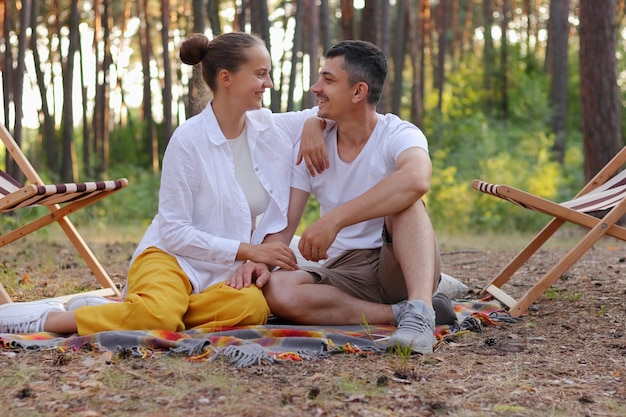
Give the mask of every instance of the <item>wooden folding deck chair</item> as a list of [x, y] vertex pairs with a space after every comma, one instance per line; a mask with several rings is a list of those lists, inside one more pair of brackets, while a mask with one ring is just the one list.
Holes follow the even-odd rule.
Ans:
[[[490, 282], [482, 289], [482, 294], [490, 294], [508, 307], [511, 315], [517, 317], [524, 313], [533, 302], [538, 298], [589, 249], [603, 236], [608, 235], [626, 242], [626, 229], [614, 223], [626, 214], [626, 169], [617, 172], [626, 165], [626, 146], [571, 200], [558, 204], [507, 185], [497, 185], [478, 180], [474, 180], [472, 185], [476, 190], [502, 198], [527, 209], [538, 211], [554, 217], [514, 259]], [[517, 301], [505, 292], [501, 288], [558, 229], [567, 222], [573, 223], [589, 229], [582, 239]], [[601, 218], [590, 214], [604, 213]]]
[[[50, 213], [0, 236], [0, 247], [3, 247], [39, 229], [52, 223], [57, 222], [73, 244], [101, 285], [102, 289], [87, 292], [94, 295], [107, 296], [120, 296], [120, 292], [103, 267], [92, 252], [67, 216], [127, 186], [128, 180], [123, 178], [112, 181], [104, 181], [48, 185], [44, 183], [4, 125], [0, 124], [0, 137], [11, 157], [23, 173], [28, 181], [28, 185], [22, 186], [5, 172], [0, 170], [0, 212], [5, 213], [14, 211], [24, 207], [43, 206], [47, 207]], [[0, 281], [0, 304], [12, 302], [11, 298]], [[65, 301], [76, 294], [71, 294], [53, 298]]]

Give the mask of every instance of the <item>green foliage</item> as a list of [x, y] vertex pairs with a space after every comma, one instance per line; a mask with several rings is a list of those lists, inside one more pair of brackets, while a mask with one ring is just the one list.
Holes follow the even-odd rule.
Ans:
[[[495, 183], [505, 183], [548, 199], [562, 201], [571, 198], [583, 184], [581, 138], [577, 118], [569, 117], [566, 162], [561, 167], [552, 157], [553, 135], [551, 131], [551, 110], [549, 104], [549, 77], [538, 71], [526, 71], [521, 64], [510, 67], [508, 92], [509, 104], [508, 118], [502, 120], [501, 115], [489, 116], [484, 113], [482, 94], [482, 67], [475, 56], [449, 76], [442, 116], [430, 111], [425, 118], [424, 131], [429, 140], [433, 171], [431, 189], [426, 198], [432, 220], [437, 230], [454, 231], [535, 231], [549, 220], [545, 215], [526, 210], [492, 196], [485, 195], [471, 188], [471, 182], [476, 178]], [[573, 105], [570, 113], [580, 109]]]
[[298, 229], [296, 231], [296, 235], [301, 235], [304, 230], [307, 226], [311, 224], [315, 221], [320, 217], [320, 209], [319, 202], [311, 195], [303, 213]]
[[150, 168], [151, 164], [150, 153], [148, 147], [148, 141], [147, 124], [144, 120], [139, 122], [129, 123], [125, 126], [116, 128], [110, 135], [110, 147], [111, 151], [110, 159], [118, 164], [132, 165], [137, 167]]
[[91, 213], [86, 212], [104, 225], [108, 222], [112, 224], [141, 224], [147, 226], [156, 213], [158, 204], [158, 194], [160, 182], [160, 175], [154, 175], [151, 171], [138, 168], [132, 165], [120, 165], [111, 170], [109, 174], [110, 178], [126, 177], [129, 181], [128, 187], [95, 204]]

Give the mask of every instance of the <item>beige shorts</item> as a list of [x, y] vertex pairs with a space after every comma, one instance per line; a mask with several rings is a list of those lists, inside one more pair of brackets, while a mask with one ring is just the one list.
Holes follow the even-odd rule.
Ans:
[[351, 250], [327, 262], [321, 267], [301, 267], [306, 271], [318, 278], [318, 283], [335, 286], [344, 292], [358, 298], [377, 303], [392, 304], [407, 299], [407, 291], [405, 281], [391, 243], [384, 243], [382, 248]]

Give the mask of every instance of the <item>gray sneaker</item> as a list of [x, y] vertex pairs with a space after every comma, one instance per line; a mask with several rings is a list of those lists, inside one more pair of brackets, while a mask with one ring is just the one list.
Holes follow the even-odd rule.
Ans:
[[435, 342], [435, 312], [430, 308], [422, 300], [411, 300], [392, 305], [392, 311], [394, 315], [394, 321], [397, 327], [396, 332], [389, 338], [390, 347], [410, 348], [412, 352], [424, 354], [432, 353]]
[[452, 302], [448, 295], [444, 293], [438, 293], [432, 296], [432, 302], [433, 308], [435, 312], [435, 322], [437, 326], [442, 325], [454, 325], [457, 321], [457, 316]]
[[60, 301], [54, 300], [37, 300], [39, 301], [27, 302], [9, 303], [0, 305], [0, 333], [28, 333], [43, 332], [46, 319], [50, 311], [66, 311], [64, 305]]
[[[435, 326], [444, 325], [452, 325], [456, 323], [458, 318], [452, 301], [445, 293], [435, 293], [432, 298], [432, 303], [435, 314]], [[393, 324], [397, 326], [399, 322], [399, 316], [402, 310], [406, 307], [407, 301], [403, 301], [392, 305], [392, 312], [395, 320]]]
[[86, 294], [82, 294], [84, 295], [79, 295], [72, 298], [66, 303], [66, 309], [69, 311], [73, 311], [81, 307], [86, 306], [93, 306], [111, 303], [117, 302], [115, 301], [104, 297]]

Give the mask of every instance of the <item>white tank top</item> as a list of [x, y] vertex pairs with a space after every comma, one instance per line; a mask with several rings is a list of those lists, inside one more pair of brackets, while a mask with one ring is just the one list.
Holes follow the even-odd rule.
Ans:
[[256, 217], [264, 212], [269, 204], [269, 195], [259, 181], [253, 170], [251, 155], [245, 128], [239, 138], [227, 140], [232, 152], [235, 169], [235, 175], [236, 179], [243, 191], [248, 203], [252, 218], [253, 229], [256, 222]]

